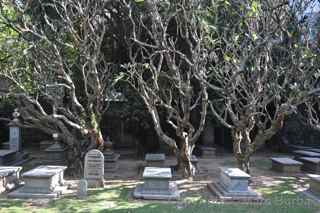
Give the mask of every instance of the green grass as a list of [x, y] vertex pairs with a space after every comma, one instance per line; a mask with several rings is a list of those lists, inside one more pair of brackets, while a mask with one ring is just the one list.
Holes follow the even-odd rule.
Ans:
[[199, 196], [189, 197], [177, 203], [172, 202], [167, 203], [161, 202], [143, 202], [129, 199], [131, 191], [128, 187], [116, 187], [108, 189], [95, 190], [91, 190], [86, 200], [80, 200], [73, 197], [67, 197], [62, 199], [51, 201], [46, 207], [30, 206], [30, 203], [18, 200], [10, 200], [0, 199], [0, 213], [24, 213], [28, 212], [41, 213], [85, 213], [89, 212], [106, 213], [110, 212], [115, 213], [194, 213], [198, 212], [205, 213], [235, 213], [297, 213], [316, 213], [320, 211], [320, 205], [313, 202], [297, 194], [293, 191], [295, 184], [298, 180], [295, 178], [279, 178], [278, 184], [273, 186], [265, 187], [260, 187], [259, 190], [264, 196], [267, 202], [258, 204], [228, 203], [224, 204], [210, 203]]

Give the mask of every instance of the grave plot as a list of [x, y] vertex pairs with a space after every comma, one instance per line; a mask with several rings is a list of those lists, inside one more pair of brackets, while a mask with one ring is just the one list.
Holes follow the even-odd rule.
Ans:
[[320, 159], [320, 153], [313, 152], [309, 151], [301, 150], [296, 150], [298, 151], [294, 151], [293, 154], [295, 155], [295, 159], [298, 159], [300, 157], [319, 157]]
[[39, 166], [33, 169], [22, 174], [22, 178], [25, 183], [24, 186], [8, 194], [8, 198], [21, 198], [25, 199], [34, 198], [56, 198], [62, 195], [64, 190], [67, 188], [64, 184], [64, 171], [68, 168], [64, 166], [50, 166], [42, 165], [44, 166]]
[[142, 184], [137, 185], [133, 193], [133, 196], [138, 199], [157, 200], [178, 200], [180, 197], [180, 193], [177, 186], [175, 182], [169, 181], [173, 178], [172, 177], [171, 169], [169, 168], [145, 167], [143, 174], [143, 179], [144, 183]]
[[93, 188], [104, 187], [104, 156], [102, 152], [98, 150], [94, 149], [88, 152], [85, 157], [84, 177], [87, 181], [88, 185], [89, 188]]
[[237, 168], [225, 168], [221, 167], [220, 170], [220, 177], [218, 182], [214, 182], [208, 185], [209, 189], [216, 195], [217, 195], [220, 200], [227, 201], [238, 201], [251, 202], [264, 201], [261, 195], [254, 191], [249, 187], [249, 183], [250, 175]]
[[302, 157], [298, 158], [299, 161], [303, 163], [302, 170], [309, 172], [318, 173], [320, 173], [320, 158], [306, 157]]
[[20, 177], [20, 172], [22, 169], [22, 167], [0, 167], [0, 194], [11, 190], [15, 188], [21, 184]]
[[290, 158], [281, 157], [277, 158], [271, 158], [272, 164], [272, 170], [280, 172], [296, 173], [301, 171], [301, 166], [304, 165], [300, 162], [292, 159]]
[[165, 154], [146, 154], [145, 157], [145, 159], [147, 167], [164, 167], [165, 165], [165, 158], [166, 160]]

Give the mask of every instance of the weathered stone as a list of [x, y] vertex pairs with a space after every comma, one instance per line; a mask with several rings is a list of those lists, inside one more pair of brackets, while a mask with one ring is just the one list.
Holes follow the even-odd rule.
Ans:
[[85, 162], [84, 177], [87, 180], [89, 188], [104, 187], [104, 156], [102, 152], [98, 150], [94, 149], [95, 150], [91, 150], [86, 154], [85, 158]]
[[169, 182], [172, 177], [171, 170], [170, 168], [148, 167], [147, 166], [144, 170], [143, 175], [144, 183], [137, 186], [134, 191], [134, 196], [135, 198], [157, 200], [175, 200], [179, 199], [180, 195], [177, 186], [175, 182]]
[[0, 166], [7, 165], [11, 164], [10, 163], [15, 161], [16, 157], [16, 151], [12, 150], [0, 150]]
[[45, 148], [46, 158], [46, 163], [53, 165], [66, 165], [66, 161], [67, 157], [66, 158], [67, 152], [67, 147], [66, 147], [62, 145], [58, 142], [56, 141], [55, 143], [51, 145], [46, 149]]
[[320, 149], [318, 148], [310, 148], [308, 151], [319, 153], [320, 153]]
[[250, 175], [237, 168], [220, 168], [220, 178], [218, 182], [212, 182], [214, 183], [208, 185], [209, 189], [219, 197], [219, 199], [223, 200], [246, 201], [261, 201], [264, 199], [259, 194], [254, 191], [249, 187], [249, 183]]
[[12, 150], [18, 152], [20, 151], [22, 146], [21, 141], [21, 131], [19, 126], [18, 125], [19, 121], [18, 118], [20, 115], [18, 111], [18, 109], [15, 109], [13, 114], [13, 119], [9, 124], [9, 136], [10, 150]]
[[303, 157], [320, 157], [320, 153], [313, 152], [309, 151], [302, 150], [298, 150], [293, 152], [296, 157], [296, 158]]
[[24, 186], [8, 194], [8, 197], [13, 198], [55, 198], [60, 196], [65, 188], [64, 183], [64, 170], [68, 167], [62, 166], [39, 166], [23, 174], [22, 177], [25, 183]]
[[272, 164], [272, 169], [279, 172], [291, 172], [293, 173], [300, 172], [302, 164], [301, 162], [288, 158], [284, 157], [281, 157], [277, 158], [271, 158]]
[[115, 153], [111, 150], [107, 150], [103, 152], [104, 158], [104, 171], [107, 172], [115, 172], [118, 168], [118, 160], [120, 156], [120, 155]]
[[22, 167], [0, 167], [0, 193], [2, 193], [6, 191], [9, 191], [17, 187], [20, 183], [20, 172], [22, 169]]
[[302, 170], [316, 173], [320, 173], [320, 158], [306, 157], [301, 157], [297, 159], [303, 163]]
[[85, 179], [81, 179], [79, 182], [78, 191], [77, 190], [77, 195], [79, 199], [85, 199], [83, 198], [87, 197], [88, 184], [86, 180]]
[[146, 154], [145, 156], [145, 160], [147, 164], [147, 167], [164, 167], [165, 165], [165, 154]]

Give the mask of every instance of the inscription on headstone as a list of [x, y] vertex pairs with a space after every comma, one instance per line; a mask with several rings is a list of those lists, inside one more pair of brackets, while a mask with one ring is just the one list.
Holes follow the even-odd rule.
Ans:
[[104, 187], [104, 157], [103, 153], [98, 150], [94, 149], [95, 150], [91, 150], [86, 154], [85, 158], [85, 162], [84, 177], [88, 182], [88, 187]]

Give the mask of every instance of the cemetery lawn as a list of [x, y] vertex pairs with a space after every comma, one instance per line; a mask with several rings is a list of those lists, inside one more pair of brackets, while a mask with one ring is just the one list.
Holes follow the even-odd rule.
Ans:
[[[90, 190], [88, 197], [84, 200], [79, 200], [72, 193], [61, 199], [49, 201], [41, 200], [10, 200], [0, 196], [0, 213], [86, 213], [102, 213], [106, 212], [117, 213], [196, 213], [281, 213], [320, 213], [320, 204], [306, 198], [299, 192], [308, 187], [308, 184], [305, 174], [288, 175], [270, 172], [270, 163], [265, 156], [254, 160], [253, 177], [252, 187], [264, 195], [265, 203], [221, 203], [217, 202], [215, 197], [207, 190], [206, 183], [216, 178], [217, 170], [218, 166], [233, 166], [233, 162], [232, 157], [204, 161], [200, 163], [205, 167], [206, 175], [192, 182], [187, 181], [178, 183], [181, 190], [182, 188], [182, 200], [177, 202], [151, 201], [134, 200], [132, 197], [132, 191], [138, 182], [141, 181], [137, 175], [135, 176], [129, 170], [137, 171], [137, 168], [132, 165], [133, 161], [122, 162], [119, 170], [120, 174], [106, 181], [106, 188], [100, 189]], [[127, 170], [120, 168], [125, 165]]]

